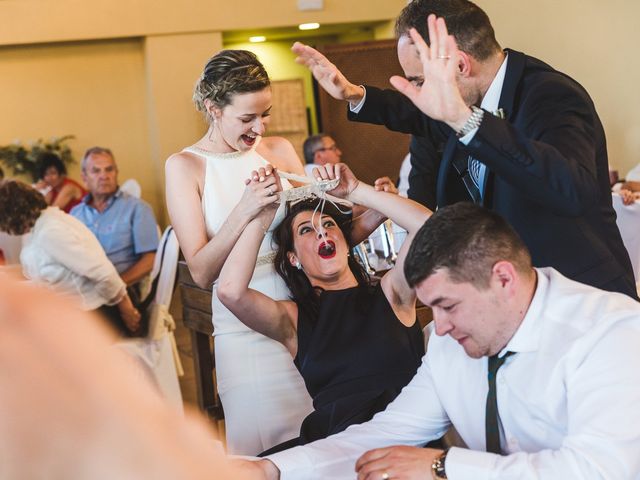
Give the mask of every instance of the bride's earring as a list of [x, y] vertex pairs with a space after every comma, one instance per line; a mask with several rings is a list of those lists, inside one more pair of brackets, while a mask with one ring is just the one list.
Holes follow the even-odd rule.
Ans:
[[296, 260], [295, 266], [298, 270], [302, 270], [302, 266], [300, 262], [298, 261], [300, 260]]
[[215, 130], [219, 130], [218, 117], [218, 110], [212, 107], [208, 112], [210, 119], [211, 119], [210, 124], [209, 133], [207, 139], [211, 142], [215, 144], [217, 142]]

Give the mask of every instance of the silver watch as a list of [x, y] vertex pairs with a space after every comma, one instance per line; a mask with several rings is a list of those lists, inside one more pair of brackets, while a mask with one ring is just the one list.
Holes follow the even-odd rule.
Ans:
[[472, 113], [460, 130], [456, 132], [457, 137], [460, 138], [464, 136], [481, 125], [484, 114], [484, 110], [481, 109], [475, 106], [471, 106]]

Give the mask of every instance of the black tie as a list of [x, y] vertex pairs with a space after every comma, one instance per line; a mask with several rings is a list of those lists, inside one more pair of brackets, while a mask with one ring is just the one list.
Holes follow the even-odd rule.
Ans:
[[492, 453], [501, 454], [500, 439], [500, 435], [498, 423], [498, 414], [496, 388], [496, 378], [498, 369], [500, 368], [508, 357], [516, 352], [506, 352], [504, 356], [499, 359], [498, 354], [488, 357], [488, 382], [489, 388], [487, 396], [486, 407], [485, 427], [486, 435], [486, 451]]

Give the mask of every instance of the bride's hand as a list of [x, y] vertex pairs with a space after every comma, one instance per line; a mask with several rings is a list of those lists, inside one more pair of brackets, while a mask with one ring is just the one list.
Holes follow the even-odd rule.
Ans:
[[272, 210], [277, 209], [279, 198], [278, 194], [282, 189], [278, 175], [275, 174], [275, 168], [270, 165], [267, 165], [251, 172], [250, 178], [245, 181], [245, 190], [239, 203], [243, 212], [248, 218], [253, 219], [265, 209]]
[[313, 174], [314, 178], [319, 181], [339, 178], [340, 182], [337, 187], [329, 191], [330, 194], [337, 197], [348, 199], [348, 197], [358, 185], [359, 181], [348, 166], [343, 163], [338, 163], [334, 164], [328, 164], [313, 169]]

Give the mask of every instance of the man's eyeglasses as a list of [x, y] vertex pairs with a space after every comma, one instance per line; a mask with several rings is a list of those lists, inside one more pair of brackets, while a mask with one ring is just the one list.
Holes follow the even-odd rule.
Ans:
[[336, 144], [333, 144], [332, 146], [319, 148], [314, 151], [314, 153], [320, 151], [324, 151], [329, 150], [334, 151], [334, 152], [338, 150], [338, 148]]

